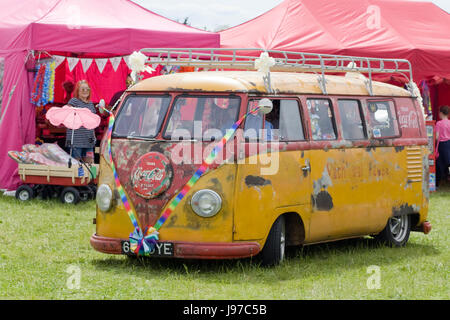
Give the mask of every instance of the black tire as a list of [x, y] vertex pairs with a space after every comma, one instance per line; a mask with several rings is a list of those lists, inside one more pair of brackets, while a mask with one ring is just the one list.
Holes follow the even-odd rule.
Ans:
[[95, 200], [96, 196], [97, 188], [95, 185], [88, 185], [87, 187], [89, 188], [91, 193], [90, 194], [90, 195], [89, 199], [91, 200]]
[[286, 234], [285, 221], [284, 216], [280, 216], [274, 223], [269, 233], [268, 237], [264, 246], [261, 252], [262, 261], [262, 265], [267, 266], [272, 266], [280, 264], [284, 260], [285, 256], [286, 244]]
[[32, 199], [36, 196], [35, 195], [33, 188], [28, 185], [21, 185], [16, 191], [15, 196], [18, 200], [23, 201], [27, 201]]
[[80, 200], [80, 194], [78, 190], [76, 188], [72, 187], [68, 187], [64, 188], [61, 194], [60, 199], [62, 203], [71, 204], [77, 204]]
[[391, 247], [400, 247], [405, 246], [409, 238], [411, 229], [411, 217], [408, 215], [404, 215], [400, 216], [396, 216], [389, 218], [386, 227], [378, 234], [375, 237], [376, 240]]

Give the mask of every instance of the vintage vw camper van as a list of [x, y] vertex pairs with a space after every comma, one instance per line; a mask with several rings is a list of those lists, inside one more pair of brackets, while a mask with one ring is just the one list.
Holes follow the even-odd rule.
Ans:
[[[115, 120], [109, 144], [105, 136], [102, 142], [95, 233], [91, 238], [91, 245], [98, 251], [111, 254], [131, 254], [129, 238], [134, 228], [118, 190], [114, 172], [122, 185], [126, 199], [142, 230], [147, 226], [153, 226], [170, 203], [181, 191], [223, 135], [240, 119], [244, 119], [207, 170], [187, 192], [159, 230], [159, 239], [152, 252], [155, 256], [202, 259], [223, 259], [261, 256], [265, 264], [277, 264], [283, 260], [286, 246], [311, 244], [369, 235], [391, 246], [404, 246], [408, 240], [411, 231], [429, 232], [432, 226], [427, 222], [428, 206], [428, 155], [426, 130], [422, 109], [414, 91], [374, 81], [372, 73], [412, 73], [406, 60], [388, 60], [278, 52], [268, 52], [276, 59], [270, 73], [238, 69], [251, 69], [258, 55], [240, 56], [230, 49], [231, 54], [225, 59], [194, 59], [191, 50], [182, 51], [185, 57], [175, 62], [199, 68], [216, 67], [235, 70], [177, 73], [145, 79], [127, 90], [115, 112]], [[253, 108], [269, 104], [271, 112], [246, 114]], [[174, 60], [168, 48], [160, 63]], [[113, 171], [108, 151], [109, 145], [115, 167]], [[345, 66], [347, 61], [354, 62], [349, 68]], [[290, 60], [282, 58], [295, 56]]]

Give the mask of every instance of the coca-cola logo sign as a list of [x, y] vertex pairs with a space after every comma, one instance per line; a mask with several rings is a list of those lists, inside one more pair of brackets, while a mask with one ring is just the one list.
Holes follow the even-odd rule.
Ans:
[[155, 198], [169, 188], [173, 175], [170, 161], [163, 154], [156, 152], [150, 152], [140, 157], [134, 166], [131, 172], [131, 181], [134, 191], [140, 196], [147, 199]]

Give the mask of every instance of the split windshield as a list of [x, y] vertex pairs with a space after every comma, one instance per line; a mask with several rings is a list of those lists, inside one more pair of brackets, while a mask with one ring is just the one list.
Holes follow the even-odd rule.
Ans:
[[130, 137], [153, 138], [158, 134], [169, 106], [171, 99], [170, 95], [164, 96], [155, 96], [131, 95], [133, 96], [128, 96], [118, 114], [115, 124], [113, 134], [116, 137]]
[[178, 96], [175, 101], [163, 135], [165, 139], [178, 140], [183, 140], [190, 139], [211, 141], [219, 139], [225, 134], [226, 130], [230, 129], [237, 120], [240, 104], [240, 97], [218, 96], [200, 96], [194, 97]]
[[[182, 95], [175, 98], [174, 103], [163, 132], [164, 139], [176, 140], [188, 140], [192, 139], [210, 141], [222, 138], [226, 132], [237, 121], [240, 105], [240, 98], [227, 96], [186, 96]], [[114, 128], [113, 135], [115, 137], [155, 138], [160, 131], [170, 104], [171, 98], [169, 95], [165, 96], [153, 96], [133, 95], [127, 97], [117, 116]]]

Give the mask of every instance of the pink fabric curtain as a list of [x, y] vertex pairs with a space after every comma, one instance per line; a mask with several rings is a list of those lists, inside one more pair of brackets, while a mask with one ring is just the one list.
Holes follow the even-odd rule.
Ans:
[[30, 85], [33, 80], [33, 74], [27, 72], [24, 66], [28, 51], [19, 51], [5, 56], [4, 74], [3, 83], [3, 98], [0, 116], [0, 152], [1, 158], [0, 183], [0, 187], [5, 188], [14, 189], [18, 187], [20, 183], [17, 173], [18, 169], [17, 163], [6, 155], [9, 150], [21, 150], [23, 144], [34, 143], [35, 139], [35, 110], [30, 101]]
[[104, 99], [107, 104], [117, 91], [125, 90], [126, 86], [125, 81], [128, 73], [131, 71], [123, 59], [115, 72], [114, 68], [109, 60], [101, 74], [94, 61], [85, 73], [82, 66], [79, 62], [71, 72], [70, 70], [66, 59], [55, 71], [55, 102], [60, 102], [61, 104], [64, 100], [64, 90], [61, 85], [65, 81], [72, 81], [74, 84], [81, 80], [87, 80], [91, 86], [92, 92], [91, 100], [96, 103], [101, 99]]

